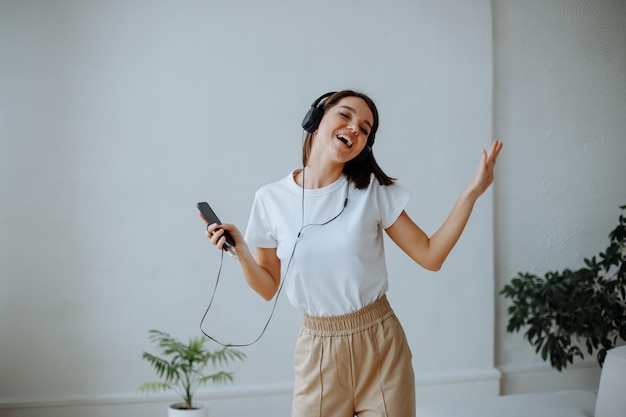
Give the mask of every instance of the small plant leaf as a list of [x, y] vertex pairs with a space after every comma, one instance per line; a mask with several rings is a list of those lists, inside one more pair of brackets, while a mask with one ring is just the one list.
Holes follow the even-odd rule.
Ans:
[[[562, 271], [548, 271], [541, 277], [522, 271], [501, 289], [500, 294], [511, 301], [511, 305], [507, 308], [508, 320], [506, 328], [508, 332], [518, 332], [524, 330], [524, 336], [544, 361], [550, 359], [551, 366], [560, 371], [573, 362], [575, 357], [584, 358], [582, 349], [571, 341], [578, 340], [590, 355], [597, 350], [597, 359], [602, 366], [607, 350], [616, 345], [618, 338], [626, 342], [626, 217], [620, 214], [618, 226], [609, 234], [610, 241], [607, 249], [596, 256], [582, 259], [585, 267], [576, 270], [567, 268]], [[626, 210], [626, 204], [619, 209]]]
[[207, 347], [208, 339], [199, 336], [190, 338], [187, 343], [183, 343], [165, 332], [157, 330], [149, 330], [149, 339], [160, 352], [158, 356], [148, 352], [143, 352], [142, 356], [153, 368], [160, 381], [143, 383], [137, 390], [143, 393], [151, 393], [174, 390], [182, 398], [187, 408], [191, 408], [194, 393], [200, 387], [209, 383], [220, 384], [234, 381], [234, 373], [216, 369], [218, 367], [227, 365], [235, 361], [243, 361], [246, 356], [243, 352], [227, 347], [217, 350], [212, 350]]

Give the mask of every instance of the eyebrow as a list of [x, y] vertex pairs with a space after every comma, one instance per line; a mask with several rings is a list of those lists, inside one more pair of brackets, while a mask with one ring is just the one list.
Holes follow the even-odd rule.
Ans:
[[[346, 105], [342, 105], [341, 108], [344, 108], [349, 110], [354, 113], [356, 113], [356, 111], [355, 109], [351, 107]], [[364, 120], [364, 124], [365, 123], [369, 126], [370, 130], [372, 128], [372, 124], [367, 120]]]

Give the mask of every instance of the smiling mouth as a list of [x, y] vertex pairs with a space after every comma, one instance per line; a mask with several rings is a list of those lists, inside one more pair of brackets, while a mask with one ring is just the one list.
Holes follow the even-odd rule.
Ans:
[[342, 135], [337, 135], [337, 139], [338, 139], [344, 143], [348, 148], [350, 148], [352, 147], [352, 143], [350, 139]]

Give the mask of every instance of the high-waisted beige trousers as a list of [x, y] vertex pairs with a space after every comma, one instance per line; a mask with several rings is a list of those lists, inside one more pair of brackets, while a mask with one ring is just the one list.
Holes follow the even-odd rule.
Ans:
[[384, 295], [372, 304], [354, 313], [332, 317], [315, 317], [305, 314], [303, 326], [300, 332], [295, 351], [295, 382], [292, 417], [408, 417], [415, 417], [415, 380], [411, 361], [412, 357], [403, 329]]

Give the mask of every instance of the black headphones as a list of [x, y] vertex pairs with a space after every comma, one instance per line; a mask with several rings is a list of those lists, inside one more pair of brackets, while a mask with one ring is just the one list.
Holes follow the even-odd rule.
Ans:
[[[336, 93], [337, 92], [329, 92], [324, 94], [315, 100], [306, 114], [302, 122], [302, 128], [309, 133], [314, 133], [318, 127], [325, 112], [320, 104], [328, 97]], [[375, 133], [371, 133], [368, 137], [367, 143], [365, 148], [357, 158], [360, 158], [370, 152], [375, 140]]]
[[314, 133], [322, 119], [324, 112], [320, 105], [323, 100], [335, 93], [336, 92], [330, 92], [324, 94], [314, 101], [305, 116], [302, 122], [302, 128], [306, 131], [310, 133]]

